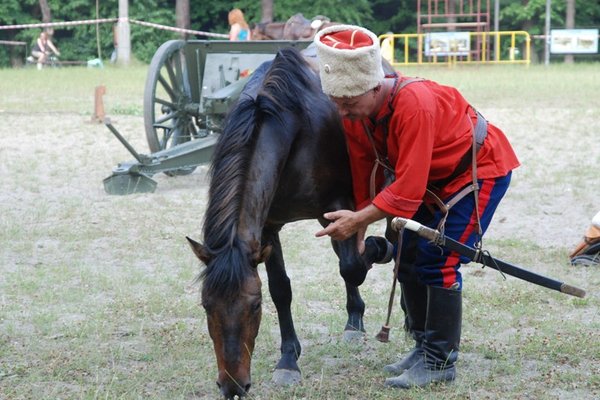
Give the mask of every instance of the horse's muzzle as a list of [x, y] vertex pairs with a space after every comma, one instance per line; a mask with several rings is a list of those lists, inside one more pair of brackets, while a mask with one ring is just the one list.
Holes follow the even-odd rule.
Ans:
[[249, 381], [245, 383], [243, 382], [238, 382], [228, 379], [223, 383], [216, 382], [225, 400], [234, 400], [237, 395], [238, 400], [247, 395], [248, 391], [250, 390], [251, 384]]

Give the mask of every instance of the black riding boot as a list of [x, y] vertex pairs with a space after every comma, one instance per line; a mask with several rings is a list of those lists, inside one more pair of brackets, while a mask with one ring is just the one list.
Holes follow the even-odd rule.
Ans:
[[401, 304], [406, 316], [405, 321], [405, 329], [408, 333], [415, 341], [415, 347], [397, 362], [385, 366], [383, 371], [396, 375], [398, 375], [410, 368], [418, 361], [423, 358], [422, 344], [424, 336], [426, 318], [427, 302], [427, 287], [417, 281], [416, 276], [412, 276], [405, 282], [401, 282]]
[[457, 361], [461, 330], [462, 306], [462, 299], [460, 290], [445, 289], [438, 287], [427, 286], [428, 302], [424, 336], [422, 344], [423, 357], [415, 364], [398, 377], [386, 379], [385, 386], [408, 388], [417, 386], [421, 387], [436, 382], [453, 381], [456, 375], [455, 362]]

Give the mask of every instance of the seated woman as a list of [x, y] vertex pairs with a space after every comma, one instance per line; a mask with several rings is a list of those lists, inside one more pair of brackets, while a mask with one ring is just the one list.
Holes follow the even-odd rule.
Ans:
[[42, 31], [35, 44], [32, 49], [32, 55], [37, 61], [37, 68], [42, 69], [43, 64], [47, 61], [48, 57], [53, 53], [58, 56], [61, 55], [59, 51], [52, 42], [48, 36], [48, 32]]
[[229, 40], [235, 41], [251, 40], [250, 28], [245, 20], [243, 12], [240, 9], [236, 8], [230, 11], [228, 15], [228, 22], [231, 28], [229, 34]]

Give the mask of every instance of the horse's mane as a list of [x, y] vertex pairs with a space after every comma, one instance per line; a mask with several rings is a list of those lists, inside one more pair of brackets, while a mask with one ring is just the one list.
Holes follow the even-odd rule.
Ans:
[[315, 92], [320, 93], [319, 83], [299, 52], [291, 47], [280, 51], [273, 61], [256, 96], [243, 92], [238, 101], [229, 112], [214, 152], [210, 172], [209, 201], [204, 219], [203, 230], [204, 245], [212, 260], [202, 274], [205, 289], [236, 293], [242, 283], [250, 271], [250, 246], [239, 238], [237, 228], [246, 190], [247, 174], [255, 145], [255, 138], [261, 124], [274, 120], [283, 124], [281, 115], [287, 110], [299, 115], [303, 113]]
[[312, 71], [304, 58], [299, 51], [293, 48], [286, 48], [279, 51], [259, 92], [257, 98], [262, 112], [277, 118], [285, 111], [291, 111], [298, 115], [304, 116], [314, 103], [315, 97], [324, 96], [321, 90], [317, 75]]

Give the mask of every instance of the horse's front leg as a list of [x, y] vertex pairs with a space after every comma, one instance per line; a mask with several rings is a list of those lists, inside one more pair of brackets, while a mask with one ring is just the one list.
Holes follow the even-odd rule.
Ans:
[[272, 246], [271, 254], [266, 263], [269, 291], [277, 311], [281, 337], [281, 357], [276, 366], [273, 376], [273, 381], [278, 384], [288, 385], [298, 383], [301, 379], [301, 374], [298, 366], [297, 361], [301, 353], [301, 346], [295, 331], [291, 310], [292, 292], [290, 280], [286, 273], [281, 244], [279, 238], [278, 231], [265, 230], [263, 233], [263, 244]]
[[355, 236], [343, 241], [332, 241], [333, 248], [339, 259], [340, 273], [345, 280], [346, 294], [347, 298], [346, 303], [346, 308], [348, 315], [348, 320], [344, 329], [344, 339], [347, 341], [363, 338], [365, 331], [363, 317], [365, 309], [365, 304], [359, 292], [358, 285], [364, 281], [368, 268], [363, 258], [358, 253]]
[[346, 288], [346, 293], [347, 299], [346, 304], [346, 308], [348, 315], [348, 319], [344, 331], [344, 340], [351, 341], [363, 338], [366, 331], [364, 327], [363, 318], [365, 308], [365, 304], [360, 294], [358, 287], [352, 285], [346, 282], [345, 284]]

